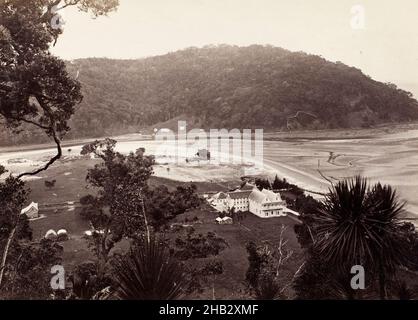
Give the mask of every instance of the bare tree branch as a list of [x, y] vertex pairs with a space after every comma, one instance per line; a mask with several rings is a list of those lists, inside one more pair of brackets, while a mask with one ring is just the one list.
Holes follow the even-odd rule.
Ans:
[[7, 258], [11, 243], [12, 243], [17, 227], [17, 222], [16, 224], [13, 228], [10, 233], [7, 241], [4, 250], [0, 267], [0, 288], [1, 288], [3, 280], [4, 272], [6, 264]]
[[25, 176], [33, 176], [38, 174], [41, 172], [45, 171], [58, 160], [62, 157], [62, 153], [61, 142], [54, 130], [52, 136], [56, 145], [57, 150], [57, 154], [53, 157], [42, 167], [34, 171], [30, 172], [24, 172], [17, 176], [18, 180]]

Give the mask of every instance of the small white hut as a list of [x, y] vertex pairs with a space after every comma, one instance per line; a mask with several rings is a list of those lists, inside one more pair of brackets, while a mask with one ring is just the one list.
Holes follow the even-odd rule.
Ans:
[[219, 224], [231, 224], [233, 223], [233, 219], [230, 217], [225, 216], [225, 217], [222, 218], [218, 217], [214, 220]]
[[60, 241], [65, 241], [69, 240], [68, 232], [64, 229], [60, 229], [59, 231], [58, 229], [57, 236], [57, 240]]
[[21, 214], [26, 214], [26, 216], [30, 219], [38, 218], [39, 216], [39, 208], [37, 203], [32, 202], [29, 206], [23, 209], [22, 208]]
[[45, 239], [51, 240], [55, 241], [57, 238], [57, 233], [53, 230], [51, 229], [47, 231], [45, 235]]
[[222, 224], [231, 224], [233, 223], [233, 219], [231, 217], [227, 217], [227, 216], [223, 218], [222, 219]]

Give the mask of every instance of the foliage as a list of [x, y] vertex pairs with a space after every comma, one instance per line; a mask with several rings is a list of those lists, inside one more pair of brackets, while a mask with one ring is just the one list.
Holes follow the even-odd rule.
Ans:
[[115, 264], [115, 275], [118, 285], [117, 294], [120, 299], [131, 300], [172, 300], [181, 297], [184, 289], [187, 285], [186, 277], [183, 269], [181, 265], [169, 252], [165, 243], [160, 241], [152, 236], [150, 243], [145, 240], [138, 242], [128, 255], [118, 260]]
[[150, 219], [150, 224], [157, 230], [164, 226], [166, 226], [169, 221], [188, 210], [199, 207], [201, 203], [201, 200], [198, 195], [196, 185], [193, 184], [189, 186], [178, 186], [175, 191], [170, 192], [166, 186], [162, 185], [156, 187], [152, 189], [148, 188], [146, 191], [145, 207]]
[[81, 155], [93, 154], [102, 161], [93, 168], [89, 170], [86, 179], [90, 186], [95, 188], [95, 194], [86, 195], [79, 200], [83, 207], [81, 215], [91, 223], [93, 233], [88, 237], [89, 245], [98, 259], [97, 265], [98, 269], [97, 273], [86, 288], [80, 287], [79, 294], [84, 295], [92, 295], [96, 289], [103, 289], [103, 285], [98, 288], [97, 283], [103, 283], [108, 276], [107, 269], [111, 251], [116, 243], [127, 237], [134, 240], [138, 247], [143, 247], [144, 238], [150, 238], [153, 230], [158, 231], [161, 227], [165, 226], [169, 220], [191, 208], [199, 206], [201, 202], [196, 192], [196, 186], [178, 187], [175, 191], [170, 191], [164, 186], [159, 186], [153, 189], [148, 186], [148, 181], [153, 171], [154, 157], [145, 155], [145, 149], [141, 148], [127, 156], [115, 151], [116, 141], [109, 139], [95, 141], [82, 147]]
[[249, 242], [246, 247], [248, 255], [249, 266], [246, 275], [245, 282], [249, 292], [253, 296], [257, 299], [264, 300], [272, 300], [286, 297], [285, 292], [290, 283], [292, 275], [285, 271], [285, 266], [288, 261], [293, 255], [293, 251], [288, 249], [287, 242], [283, 237], [283, 233], [286, 227], [282, 226], [280, 233], [280, 241], [276, 244], [267, 243], [257, 244], [254, 242]]
[[276, 47], [255, 45], [243, 47], [221, 45], [202, 48], [191, 48], [160, 56], [137, 60], [83, 59], [74, 61], [66, 67], [74, 75], [80, 70], [79, 80], [82, 84], [84, 99], [71, 123], [71, 137], [103, 136], [130, 131], [137, 132], [140, 127], [151, 125], [181, 116], [188, 120], [190, 126], [209, 128], [240, 128], [289, 129], [366, 127], [381, 123], [415, 120], [418, 116], [417, 102], [410, 93], [391, 85], [375, 81], [357, 69], [338, 62], [334, 63], [317, 56], [299, 52], [295, 53]]
[[402, 243], [405, 248], [405, 252], [408, 252], [407, 268], [414, 271], [418, 271], [418, 232], [414, 224], [407, 222], [402, 222], [400, 225], [398, 230], [401, 243]]
[[196, 233], [194, 228], [187, 228], [185, 235], [181, 235], [176, 238], [175, 243], [174, 249], [174, 254], [178, 259], [183, 261], [191, 259], [200, 259], [205, 258], [209, 256], [217, 256], [221, 251], [225, 250], [228, 246], [228, 244], [223, 238], [219, 237], [213, 232], [209, 232], [205, 235]]
[[[342, 277], [340, 273], [336, 272], [335, 266], [332, 265], [323, 260], [320, 255], [311, 248], [307, 250], [306, 260], [300, 273], [295, 279], [293, 283], [293, 288], [295, 289], [297, 298], [305, 300], [321, 300], [352, 299], [359, 298], [359, 295], [363, 293], [363, 290], [353, 290], [350, 285], [350, 278], [351, 274], [347, 273]], [[371, 276], [370, 273], [366, 275], [366, 280]]]
[[54, 293], [50, 286], [51, 274], [51, 268], [52, 266], [61, 264], [63, 249], [60, 245], [50, 240], [42, 239], [38, 242], [22, 241], [15, 242], [10, 251], [8, 262], [5, 274], [5, 283], [1, 293], [11, 299], [48, 299]]
[[314, 217], [315, 221], [316, 247], [324, 258], [339, 267], [343, 268], [357, 264], [363, 264], [376, 270], [383, 262], [387, 269], [393, 271], [397, 265], [402, 264], [402, 245], [398, 236], [399, 216], [404, 206], [396, 200], [396, 192], [389, 186], [376, 185], [370, 190], [367, 186], [367, 180], [357, 177], [353, 180], [339, 182], [331, 191]]
[[111, 272], [109, 271], [99, 277], [98, 270], [99, 268], [96, 262], [85, 262], [76, 266], [73, 271], [69, 278], [72, 283], [72, 290], [70, 298], [75, 299], [89, 300], [93, 298], [99, 291], [112, 285]]
[[[209, 278], [211, 278], [212, 286], [212, 296], [215, 296], [215, 291], [216, 277], [223, 273], [223, 263], [217, 259], [221, 252], [225, 250], [229, 246], [226, 240], [218, 236], [212, 232], [205, 234], [196, 234], [195, 228], [189, 227], [185, 230], [176, 230], [176, 236], [174, 241], [170, 247], [171, 254], [177, 259], [183, 263], [183, 266], [187, 273], [188, 285], [185, 292], [189, 294], [196, 291], [200, 292], [204, 291]], [[178, 231], [181, 233], [177, 234]]]
[[[29, 175], [35, 175], [47, 169], [62, 157], [61, 139], [70, 129], [68, 123], [82, 97], [79, 83], [67, 73], [65, 63], [58, 58], [50, 54], [49, 48], [55, 44], [62, 30], [53, 26], [51, 21], [55, 14], [55, 7], [63, 2], [63, 7], [77, 6], [84, 11], [91, 11], [95, 15], [101, 15], [113, 10], [118, 4], [118, 0], [37, 0], [33, 1], [17, 0], [2, 0], [0, 7], [0, 126], [9, 130], [2, 130], [8, 139], [10, 133], [15, 134], [27, 129], [30, 137], [34, 132], [42, 133], [56, 144], [57, 154], [47, 161], [45, 165], [31, 172], [20, 173], [17, 178], [10, 177], [1, 183], [0, 197], [1, 205], [1, 239], [3, 252], [0, 268], [0, 286], [3, 286], [3, 277], [6, 272], [14, 274], [8, 279], [7, 285], [12, 287], [12, 293], [34, 289], [30, 286], [23, 288], [21, 283], [16, 283], [29, 272], [45, 268], [56, 256], [56, 249], [41, 241], [40, 247], [35, 243], [23, 244], [22, 238], [31, 238], [31, 232], [26, 217], [19, 214], [28, 194], [20, 178]], [[20, 247], [19, 256], [12, 270], [9, 263], [14, 258]], [[4, 168], [0, 166], [0, 175], [5, 173]], [[51, 260], [43, 259], [43, 253]], [[40, 292], [44, 287], [38, 283]], [[46, 280], [40, 276], [36, 280]], [[30, 277], [36, 277], [35, 272]], [[29, 282], [29, 278], [22, 278]]]
[[29, 190], [25, 186], [24, 182], [11, 176], [9, 176], [4, 182], [0, 182], [0, 238], [1, 248], [3, 248], [4, 244], [3, 242], [7, 239], [12, 229], [17, 225], [18, 229], [16, 232], [16, 239], [31, 239], [32, 237], [31, 231], [29, 227], [26, 215], [19, 215], [22, 209], [24, 204], [27, 200]]
[[[325, 200], [321, 203], [317, 210], [303, 221], [309, 231], [312, 241], [306, 241], [302, 244], [308, 248], [308, 262], [314, 267], [322, 264], [332, 266], [333, 272], [329, 273], [327, 277], [333, 277], [336, 283], [346, 281], [342, 286], [348, 286], [348, 280], [344, 276], [350, 274], [351, 267], [355, 265], [362, 265], [369, 275], [368, 279], [373, 279], [375, 275], [378, 279], [380, 296], [383, 299], [387, 297], [387, 284], [394, 276], [399, 267], [410, 265], [408, 250], [414, 243], [404, 241], [409, 236], [405, 229], [405, 225], [399, 222], [404, 205], [397, 200], [396, 192], [389, 186], [384, 186], [379, 183], [369, 187], [365, 179], [358, 176], [349, 180], [341, 181], [331, 189]], [[310, 279], [316, 271], [305, 269], [308, 274], [305, 278]], [[350, 293], [345, 296], [351, 297]]]
[[[10, 175], [10, 176], [0, 183], [0, 245], [2, 253], [0, 268], [0, 289], [2, 286], [5, 273], [11, 249], [16, 242], [23, 239], [27, 239], [31, 240], [32, 236], [32, 232], [29, 226], [28, 220], [26, 215], [22, 215], [21, 211], [25, 202], [27, 199], [28, 191], [25, 187], [25, 183], [19, 179]], [[2, 174], [6, 173], [6, 170], [0, 166], [0, 173]]]
[[269, 180], [268, 179], [256, 178], [255, 180], [255, 184], [261, 192], [264, 189], [271, 190], [272, 188], [272, 186]]
[[152, 173], [152, 167], [155, 159], [151, 156], [147, 156], [140, 150], [135, 153], [132, 152], [127, 156], [115, 151], [116, 140], [107, 139], [100, 141], [95, 141], [84, 146], [81, 154], [93, 153], [103, 161], [88, 170], [86, 179], [89, 185], [96, 189], [96, 195], [89, 195], [82, 198], [81, 203], [85, 205], [81, 214], [91, 223], [93, 233], [89, 240], [90, 245], [101, 263], [102, 270], [108, 260], [109, 254], [116, 243], [126, 236], [134, 237], [143, 235], [147, 230], [146, 216], [143, 205], [144, 191], [147, 187], [147, 182]]

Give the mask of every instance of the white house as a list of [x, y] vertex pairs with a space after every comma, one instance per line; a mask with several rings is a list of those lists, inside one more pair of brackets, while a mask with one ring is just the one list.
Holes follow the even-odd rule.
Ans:
[[240, 211], [244, 212], [245, 211], [249, 211], [249, 199], [250, 195], [252, 192], [252, 190], [247, 190], [241, 191], [243, 190], [236, 190], [238, 191], [229, 192], [228, 195], [228, 208], [234, 208], [235, 211]]
[[227, 211], [229, 207], [229, 199], [228, 194], [227, 194], [223, 192], [219, 192], [210, 198], [208, 200], [211, 205], [218, 211], [223, 212], [223, 211]]
[[222, 218], [218, 217], [215, 219], [216, 223], [221, 224], [222, 222]]
[[286, 207], [286, 202], [281, 198], [280, 193], [276, 193], [272, 191], [264, 189], [261, 192], [257, 187], [247, 184], [242, 188], [228, 193], [220, 192], [207, 200], [217, 211], [223, 212], [228, 211], [233, 208], [236, 211], [241, 211], [243, 212], [248, 211], [262, 218], [285, 216], [289, 213], [298, 216], [297, 212], [291, 210]]
[[249, 211], [254, 214], [262, 218], [269, 217], [285, 216], [286, 203], [282, 200], [280, 194], [266, 189], [259, 191], [256, 187], [251, 193], [249, 197]]
[[29, 205], [29, 206], [21, 210], [21, 214], [23, 215], [24, 214], [29, 218], [27, 219], [32, 219], [40, 217], [39, 216], [39, 211], [38, 204], [33, 202]]

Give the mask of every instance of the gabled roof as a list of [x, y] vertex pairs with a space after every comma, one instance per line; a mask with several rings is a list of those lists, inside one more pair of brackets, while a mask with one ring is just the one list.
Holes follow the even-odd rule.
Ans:
[[278, 202], [282, 201], [281, 197], [279, 193], [275, 193], [269, 190], [265, 189], [261, 190], [260, 192], [258, 188], [254, 188], [249, 197], [250, 200], [260, 203], [267, 202]]
[[254, 188], [251, 193], [249, 197], [250, 200], [260, 203], [262, 203], [266, 197], [266, 195], [264, 194], [256, 188]]
[[29, 206], [21, 210], [21, 214], [25, 214], [29, 212], [30, 211], [34, 210], [38, 211], [38, 204], [33, 202], [29, 205]]
[[273, 191], [265, 189], [263, 189], [262, 192], [266, 196], [267, 200], [272, 201], [282, 201], [281, 197], [279, 193], [274, 193]]
[[247, 199], [251, 193], [253, 191], [251, 190], [247, 191], [247, 190], [243, 191], [237, 191], [229, 192], [228, 195], [229, 195], [231, 199], [240, 199], [244, 198]]
[[227, 194], [226, 194], [223, 192], [219, 192], [215, 194], [211, 199], [225, 199], [227, 198]]

